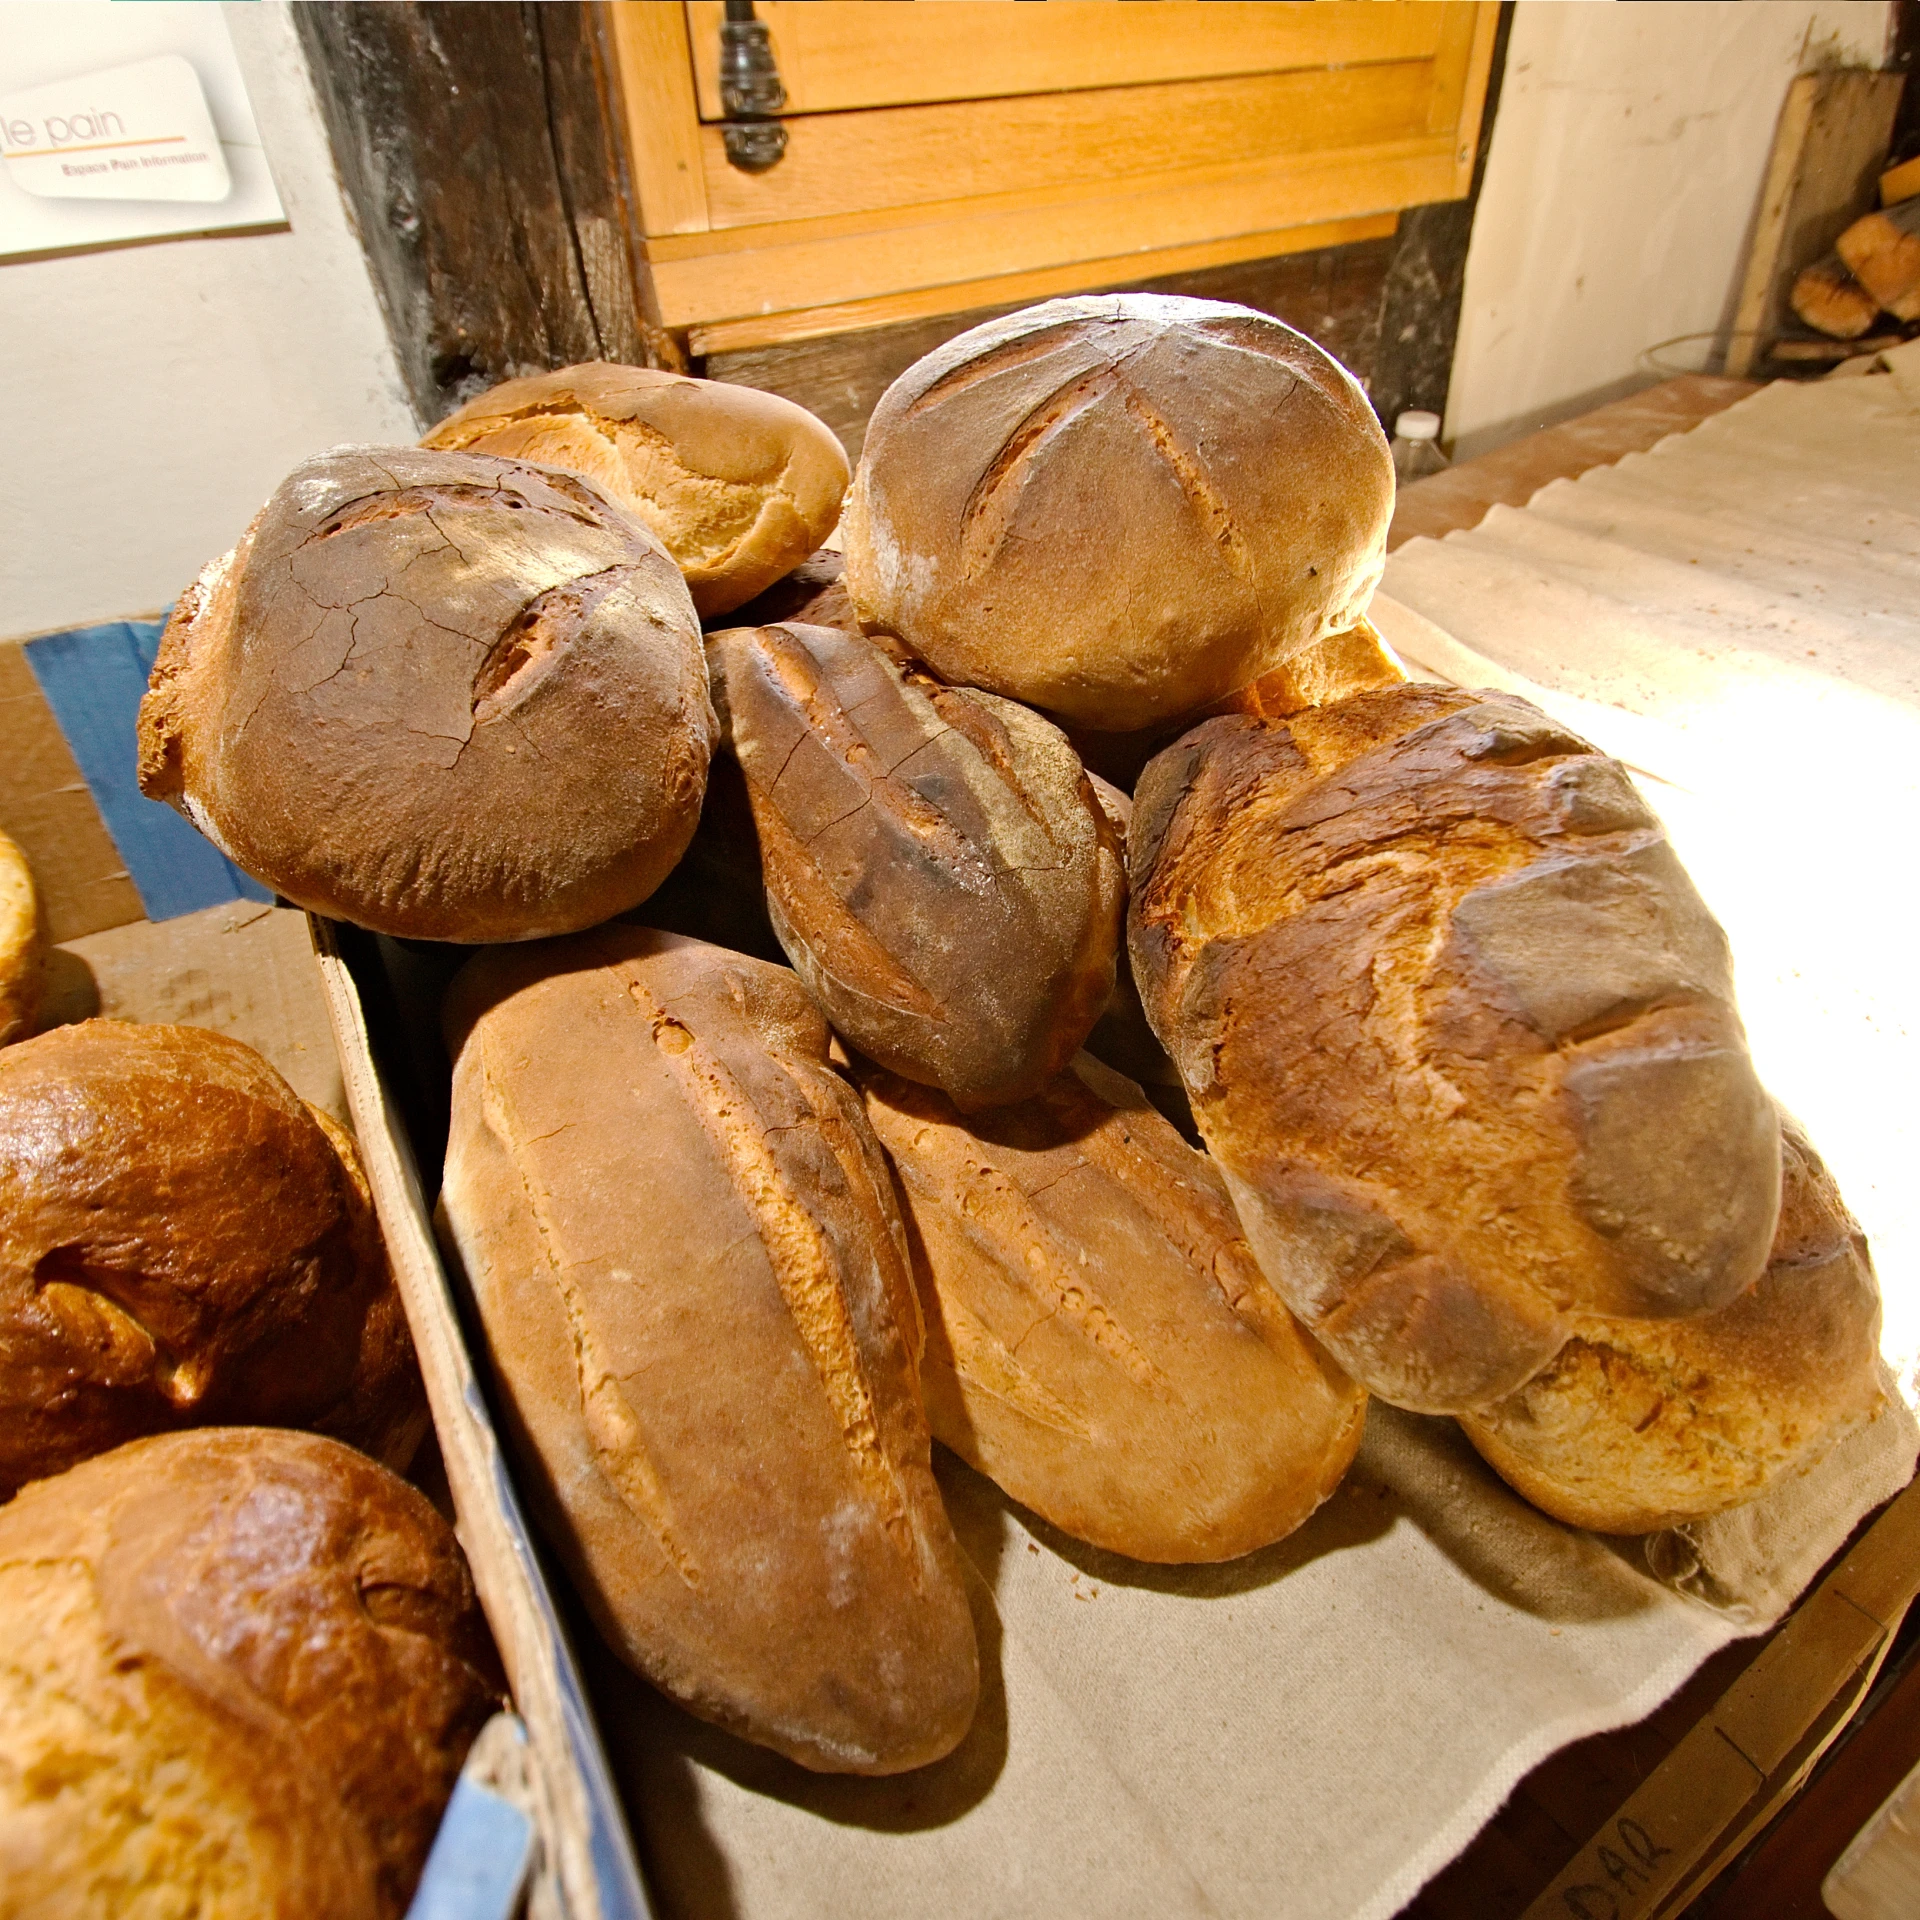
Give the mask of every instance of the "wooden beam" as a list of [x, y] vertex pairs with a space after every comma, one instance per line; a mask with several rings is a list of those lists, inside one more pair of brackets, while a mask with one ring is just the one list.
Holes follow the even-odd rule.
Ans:
[[656, 323], [635, 257], [617, 85], [594, 8], [570, 0], [478, 6], [338, 0], [293, 10], [333, 148], [414, 406], [427, 424], [503, 378], [596, 357], [655, 365], [675, 361], [678, 351]]

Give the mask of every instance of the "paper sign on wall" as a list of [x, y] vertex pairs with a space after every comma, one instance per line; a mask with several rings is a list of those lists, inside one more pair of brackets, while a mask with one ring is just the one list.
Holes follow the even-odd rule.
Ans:
[[230, 175], [199, 79], [188, 60], [174, 54], [86, 74], [57, 84], [0, 95], [0, 155], [12, 183], [42, 198], [220, 202], [232, 192]]
[[139, 240], [281, 224], [285, 217], [269, 172], [226, 23], [218, 7], [172, 3], [128, 7], [105, 0], [9, 0], [0, 39], [0, 257], [54, 253]]

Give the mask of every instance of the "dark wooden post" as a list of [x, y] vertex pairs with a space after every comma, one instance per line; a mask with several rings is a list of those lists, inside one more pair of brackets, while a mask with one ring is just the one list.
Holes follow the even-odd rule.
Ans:
[[601, 42], [598, 10], [578, 0], [509, 4], [422, 4], [417, 0], [309, 0], [294, 10], [340, 173], [416, 410], [430, 425], [477, 392], [511, 376], [595, 358], [654, 366], [680, 364], [677, 346], [648, 312], [649, 288], [638, 260], [614, 68]]

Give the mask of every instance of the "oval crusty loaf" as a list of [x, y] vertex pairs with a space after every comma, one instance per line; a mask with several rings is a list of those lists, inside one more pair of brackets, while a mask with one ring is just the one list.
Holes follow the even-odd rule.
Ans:
[[304, 1105], [266, 1061], [242, 1043], [202, 1029], [96, 1020], [53, 1030], [0, 1052], [0, 1495], [136, 1436], [187, 1425], [238, 1423], [315, 1427], [405, 1467], [427, 1423], [409, 1332], [347, 1136]]
[[1218, 1172], [1174, 1132], [1134, 1085], [1084, 1054], [1032, 1099], [966, 1121], [941, 1094], [870, 1068], [859, 1073], [869, 1116], [893, 1163], [914, 1233], [915, 1273], [929, 1330], [922, 1380], [934, 1435], [1030, 1508], [1070, 1534], [1108, 1550], [1153, 1562], [1213, 1562], [1243, 1555], [1293, 1532], [1336, 1487], [1359, 1445], [1367, 1400], [1291, 1316], [1255, 1265]]
[[918, 1766], [949, 1752], [972, 1720], [979, 1675], [959, 1556], [934, 1482], [914, 1371], [920, 1329], [890, 1177], [854, 1091], [826, 1066], [827, 1028], [791, 971], [667, 934], [619, 927], [536, 950], [505, 950], [474, 960], [451, 989], [446, 1022], [457, 1055], [443, 1201], [449, 1232], [473, 1284], [510, 1421], [525, 1444], [530, 1494], [602, 1631], [625, 1660], [696, 1712], [817, 1770], [875, 1774]]
[[1778, 1206], [1779, 1127], [1753, 1072], [1733, 1001], [1727, 943], [1622, 770], [1518, 699], [1412, 684], [1277, 721], [1238, 716], [1208, 721], [1150, 764], [1135, 794], [1130, 949], [1148, 1018], [1175, 1060], [1263, 1267], [1292, 1307], [1364, 1386], [1415, 1411], [1456, 1412], [1499, 1399], [1539, 1369], [1568, 1336], [1568, 1312], [1675, 1316], [1721, 1307], [1756, 1280], [1767, 1259]]
[[0, 1513], [0, 1723], [6, 1730], [0, 1786], [0, 1908], [13, 1915], [188, 1915], [217, 1920], [398, 1920], [406, 1909], [466, 1751], [502, 1694], [489, 1637], [454, 1533], [419, 1492], [347, 1447], [309, 1435], [239, 1427], [143, 1439], [28, 1489]]
[[714, 633], [706, 644], [723, 734], [747, 777], [775, 931], [801, 977], [846, 1041], [899, 1074], [940, 1087], [968, 1108], [1025, 1098], [1073, 1056], [1112, 994], [1124, 893], [1120, 846], [1076, 757], [1056, 727], [1010, 702], [940, 684], [897, 663], [861, 636], [818, 626], [779, 626]]
[[1395, 484], [1387, 443], [1358, 383], [1312, 341], [1263, 313], [1223, 303], [1141, 294], [1058, 299], [981, 325], [948, 342], [896, 379], [873, 412], [844, 520], [848, 588], [863, 624], [895, 634], [942, 678], [1014, 696], [1086, 728], [1126, 731], [1198, 711], [1360, 617], [1380, 576]]
[[1513, 1487], [1536, 1506], [1571, 1524], [1611, 1533], [1642, 1533], [1682, 1524], [1752, 1499], [1794, 1467], [1810, 1465], [1883, 1403], [1878, 1364], [1879, 1298], [1866, 1245], [1822, 1162], [1796, 1129], [1783, 1127], [1782, 1207], [1770, 1264], [1758, 1284], [1716, 1312], [1681, 1320], [1578, 1318], [1572, 1337], [1543, 1371], [1510, 1397], [1461, 1421], [1475, 1447]]
[[0, 832], [0, 1046], [19, 1039], [33, 1031], [41, 1003], [45, 946], [37, 893], [25, 856], [11, 838]]
[[339, 449], [303, 464], [283, 483], [233, 553], [205, 569], [170, 619], [140, 716], [141, 789], [180, 808], [241, 867], [297, 904], [393, 935], [462, 942], [514, 940], [578, 929], [638, 904], [677, 861], [698, 818], [713, 730], [696, 621], [677, 569], [647, 531], [574, 477], [502, 460], [412, 449]]
[[831, 429], [805, 409], [768, 391], [661, 371], [595, 362], [505, 382], [476, 398], [435, 427], [422, 444], [528, 461], [580, 475], [652, 529], [684, 572], [696, 609], [704, 619], [733, 610], [806, 559], [833, 529], [850, 473], [846, 454]]

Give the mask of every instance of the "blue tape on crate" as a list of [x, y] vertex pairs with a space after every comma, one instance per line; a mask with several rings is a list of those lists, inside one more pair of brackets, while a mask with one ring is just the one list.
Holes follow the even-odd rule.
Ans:
[[463, 1772], [445, 1811], [406, 1920], [511, 1920], [518, 1909], [532, 1854], [533, 1830], [527, 1815], [509, 1802]]
[[173, 808], [147, 799], [138, 789], [135, 722], [165, 622], [121, 621], [40, 636], [25, 643], [27, 661], [84, 778], [150, 920], [161, 921], [234, 899], [270, 902], [272, 894], [240, 871]]

